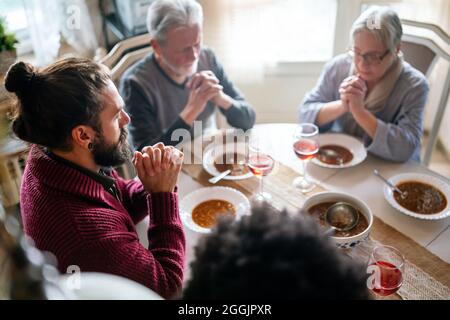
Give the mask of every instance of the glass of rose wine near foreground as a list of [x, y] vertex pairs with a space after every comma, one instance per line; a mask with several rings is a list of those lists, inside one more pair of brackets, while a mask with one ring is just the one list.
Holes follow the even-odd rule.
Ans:
[[374, 248], [370, 256], [368, 266], [368, 272], [370, 275], [367, 282], [368, 286], [374, 293], [380, 297], [385, 297], [395, 293], [399, 290], [403, 282], [404, 268], [404, 258], [400, 251], [393, 247], [381, 245]]
[[293, 138], [293, 149], [297, 157], [301, 160], [303, 169], [303, 176], [297, 177], [293, 182], [293, 186], [299, 189], [301, 192], [306, 193], [314, 189], [316, 185], [308, 179], [307, 172], [307, 162], [316, 156], [318, 152], [319, 148], [319, 144], [318, 139], [319, 131], [317, 126], [313, 124], [309, 123], [302, 123], [296, 127]]
[[270, 193], [264, 191], [264, 187], [263, 182], [264, 176], [270, 174], [274, 167], [275, 162], [274, 159], [265, 152], [256, 144], [250, 144], [246, 157], [246, 163], [252, 174], [260, 179], [260, 183], [259, 192], [251, 198], [252, 201], [261, 202], [271, 202], [272, 197]]

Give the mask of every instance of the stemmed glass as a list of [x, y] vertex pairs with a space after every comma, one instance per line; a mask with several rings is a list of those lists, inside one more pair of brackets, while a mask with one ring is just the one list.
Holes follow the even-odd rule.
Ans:
[[251, 141], [248, 150], [246, 154], [246, 163], [248, 167], [253, 174], [260, 179], [260, 185], [259, 192], [252, 197], [251, 201], [264, 202], [271, 202], [272, 196], [269, 192], [264, 192], [264, 176], [270, 174], [274, 167], [275, 163], [274, 159], [266, 153], [259, 144], [257, 139], [256, 141]]
[[316, 185], [308, 179], [306, 167], [308, 161], [315, 157], [318, 152], [319, 148], [318, 136], [319, 132], [318, 128], [316, 125], [309, 123], [302, 123], [296, 127], [293, 137], [293, 149], [297, 157], [301, 160], [303, 169], [303, 176], [298, 177], [294, 179], [293, 184], [294, 187], [299, 189], [301, 192], [306, 193], [314, 189]]
[[368, 287], [376, 294], [382, 297], [388, 296], [398, 291], [403, 283], [404, 265], [404, 258], [400, 251], [394, 247], [381, 245], [374, 248], [370, 256], [368, 264], [368, 271], [371, 275], [368, 280]]

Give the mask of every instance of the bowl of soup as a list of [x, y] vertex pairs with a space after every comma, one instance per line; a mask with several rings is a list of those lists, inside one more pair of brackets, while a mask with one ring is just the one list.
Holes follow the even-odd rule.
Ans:
[[373, 222], [373, 215], [370, 209], [366, 203], [351, 195], [346, 193], [336, 192], [322, 192], [311, 196], [306, 200], [303, 207], [304, 213], [309, 215], [325, 231], [330, 228], [325, 219], [325, 216], [328, 208], [339, 202], [343, 202], [348, 204], [355, 208], [359, 217], [358, 222], [355, 227], [347, 231], [336, 231], [330, 236], [339, 248], [352, 248], [368, 238], [370, 234]]
[[219, 219], [226, 216], [235, 221], [239, 220], [242, 216], [250, 214], [250, 202], [244, 194], [234, 188], [217, 186], [218, 187], [208, 187], [199, 189], [192, 192], [183, 198], [180, 203], [180, 214], [183, 224], [191, 230], [200, 233], [209, 233], [216, 225]]
[[355, 166], [363, 162], [367, 158], [367, 153], [364, 144], [361, 140], [349, 135], [340, 133], [325, 133], [319, 135], [319, 143], [320, 147], [316, 157], [312, 158], [312, 163], [319, 166], [327, 168], [338, 169], [346, 168]]
[[192, 219], [194, 223], [203, 228], [212, 228], [217, 222], [219, 218], [226, 216], [230, 217], [233, 221], [236, 217], [236, 207], [230, 202], [225, 200], [217, 199], [211, 199], [202, 202], [196, 206], [192, 211]]
[[214, 161], [214, 166], [217, 171], [221, 173], [225, 171], [230, 170], [229, 176], [235, 177], [238, 176], [244, 176], [250, 173], [249, 169], [245, 163], [245, 155], [235, 152], [233, 153], [224, 153], [216, 157]]
[[230, 174], [229, 174], [222, 179], [227, 180], [244, 180], [253, 177], [252, 173], [246, 165], [247, 144], [243, 143], [236, 143], [218, 144], [212, 143], [206, 147], [203, 156], [202, 165], [206, 172], [212, 176], [216, 176], [227, 170], [231, 170]]
[[437, 220], [444, 219], [450, 216], [450, 183], [441, 178], [427, 174], [411, 173], [402, 173], [389, 178], [389, 181], [402, 191], [403, 196], [393, 190], [386, 185], [383, 186], [383, 192], [385, 198], [389, 204], [403, 214], [422, 220]]

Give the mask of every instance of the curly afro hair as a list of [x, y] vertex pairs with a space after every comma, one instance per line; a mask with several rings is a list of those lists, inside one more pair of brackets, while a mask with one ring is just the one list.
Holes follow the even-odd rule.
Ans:
[[183, 293], [184, 299], [319, 299], [371, 299], [366, 284], [367, 275], [365, 266], [356, 263], [339, 251], [329, 239], [323, 236], [316, 223], [303, 214], [289, 215], [286, 211], [280, 212], [266, 205], [254, 208], [252, 215], [247, 216], [236, 222], [232, 222], [228, 219], [221, 219], [212, 233], [201, 240], [196, 248], [196, 259], [191, 263], [192, 275]]

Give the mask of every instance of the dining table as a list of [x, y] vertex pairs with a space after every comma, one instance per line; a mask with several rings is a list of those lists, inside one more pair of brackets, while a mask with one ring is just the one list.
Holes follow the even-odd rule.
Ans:
[[[266, 188], [274, 190], [278, 209], [286, 208], [292, 213], [301, 208], [306, 199], [318, 192], [325, 191], [343, 192], [351, 195], [366, 203], [373, 214], [375, 220], [366, 250], [363, 244], [349, 250], [363, 258], [371, 249], [370, 245], [382, 244], [394, 246], [402, 252], [408, 262], [407, 274], [410, 278], [403, 280], [408, 283], [394, 296], [399, 299], [450, 299], [450, 218], [430, 221], [418, 219], [404, 214], [391, 206], [386, 200], [383, 193], [384, 183], [372, 173], [376, 169], [387, 178], [403, 173], [424, 174], [436, 177], [450, 185], [450, 180], [442, 176], [419, 163], [411, 162], [398, 163], [381, 159], [369, 153], [362, 163], [346, 168], [326, 168], [309, 161], [306, 167], [306, 173], [317, 185], [317, 189], [305, 194], [291, 186], [290, 177], [303, 174], [301, 163], [293, 151], [293, 134], [298, 124], [294, 123], [270, 123], [255, 125], [251, 134], [264, 143], [266, 149], [279, 165], [279, 168], [266, 177]], [[207, 181], [212, 176], [206, 172], [201, 163], [184, 165], [178, 181], [178, 192], [180, 201], [193, 191], [213, 185]], [[195, 248], [200, 239], [208, 235], [196, 232], [183, 225], [186, 238], [186, 251], [185, 282], [189, 280], [191, 275], [190, 264], [195, 258]], [[234, 187], [249, 197], [258, 191], [259, 183], [257, 177], [252, 177], [246, 182], [220, 180], [216, 185]], [[148, 247], [147, 232], [148, 218], [137, 225], [137, 231], [141, 242]]]

